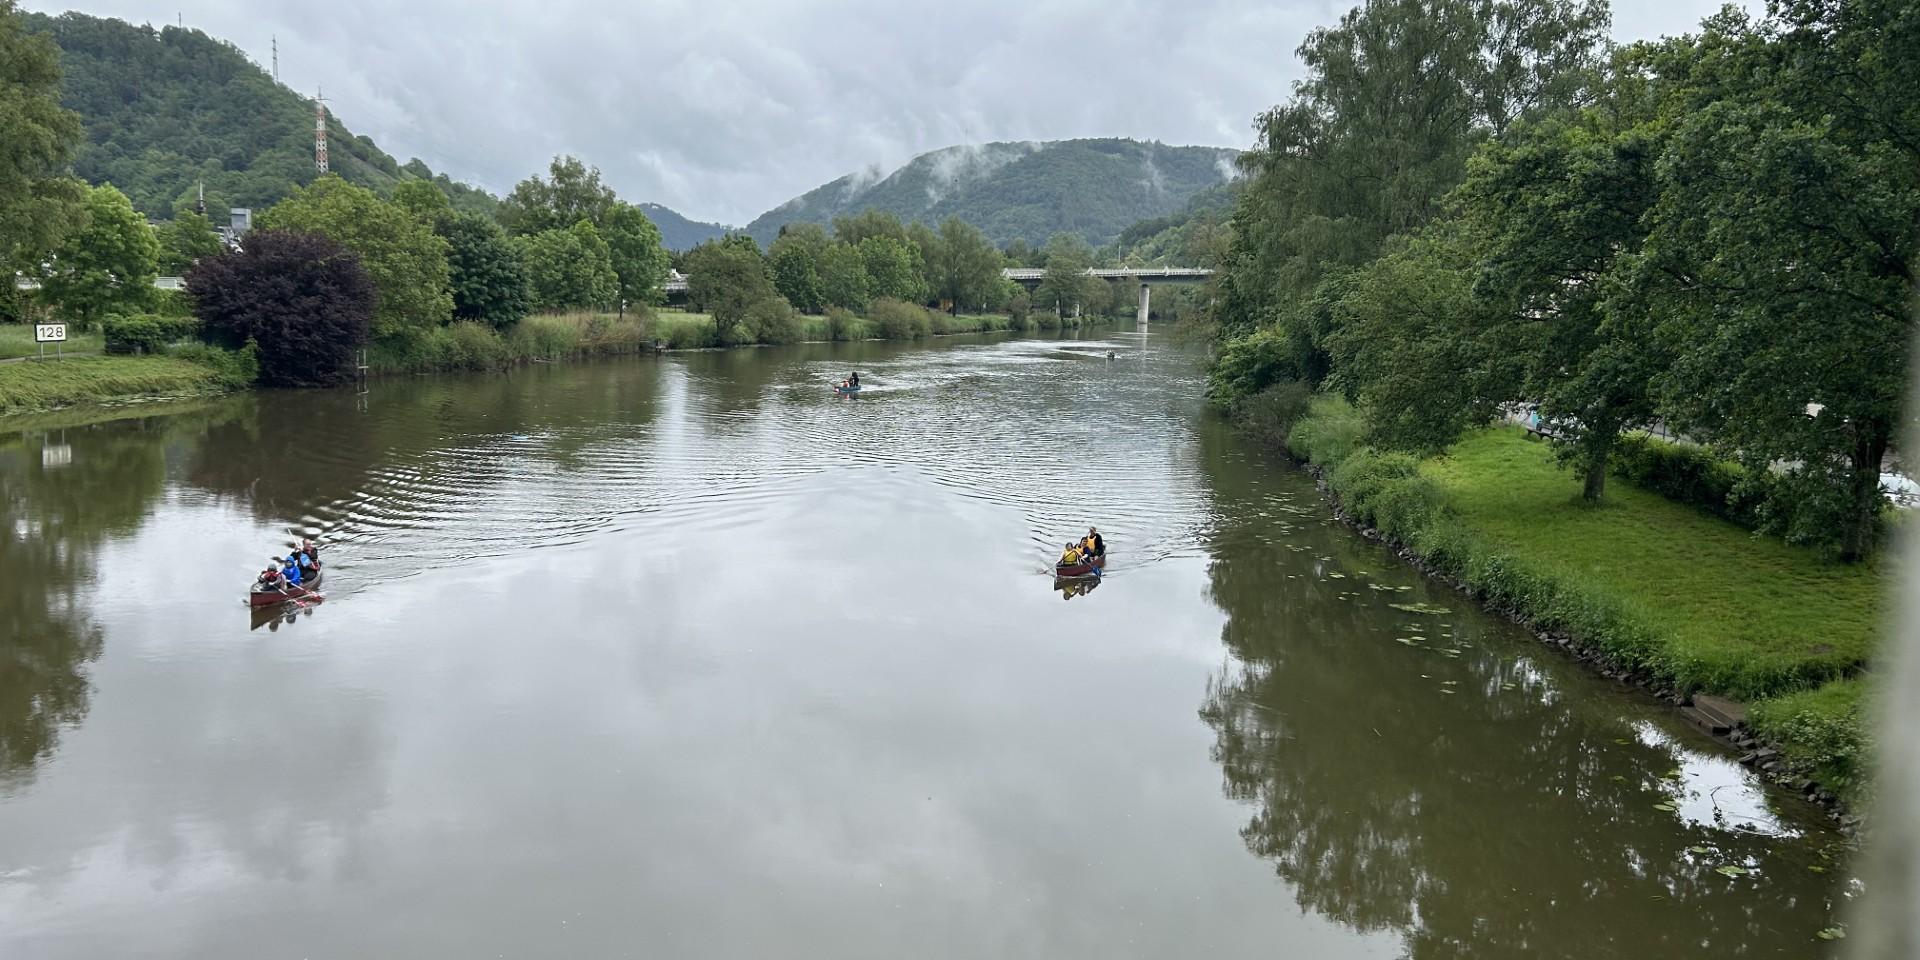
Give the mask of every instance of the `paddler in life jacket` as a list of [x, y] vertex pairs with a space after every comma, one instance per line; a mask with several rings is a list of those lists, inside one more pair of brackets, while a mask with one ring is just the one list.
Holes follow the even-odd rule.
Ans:
[[1104, 542], [1096, 528], [1090, 527], [1087, 536], [1081, 540], [1081, 548], [1084, 555], [1090, 559], [1104, 558]]
[[1059, 562], [1059, 566], [1074, 566], [1081, 563], [1082, 555], [1079, 545], [1073, 542], [1068, 542], [1065, 546]]
[[271, 563], [258, 577], [256, 582], [265, 590], [278, 590], [282, 579], [276, 557], [275, 562]]

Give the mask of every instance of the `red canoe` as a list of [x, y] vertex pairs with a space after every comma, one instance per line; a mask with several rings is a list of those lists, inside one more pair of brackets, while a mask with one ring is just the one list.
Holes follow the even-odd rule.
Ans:
[[1097, 575], [1105, 567], [1105, 556], [1097, 556], [1091, 561], [1072, 565], [1056, 564], [1056, 578], [1076, 578]]
[[284, 584], [274, 589], [263, 589], [257, 582], [249, 591], [249, 602], [251, 606], [258, 607], [269, 606], [294, 600], [305, 599], [318, 596], [318, 589], [322, 575], [321, 571], [317, 570], [304, 579], [301, 585]]

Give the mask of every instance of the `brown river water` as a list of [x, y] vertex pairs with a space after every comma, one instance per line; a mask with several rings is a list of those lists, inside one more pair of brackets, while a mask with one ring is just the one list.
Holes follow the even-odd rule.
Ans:
[[[1164, 337], [1122, 330], [1070, 340], [983, 338], [699, 353], [374, 384], [370, 392], [261, 393], [97, 424], [0, 434], [0, 958], [166, 957], [1485, 958], [1817, 957], [1847, 887], [1836, 839], [1811, 808], [1759, 785], [1727, 753], [1643, 695], [1611, 685], [1419, 575], [1333, 520], [1306, 476], [1230, 434], [1202, 412], [1200, 356]], [[241, 603], [245, 583], [299, 533], [324, 540], [324, 603], [255, 616]], [[1109, 540], [1109, 573], [1093, 590], [1060, 592], [1049, 572], [1059, 544], [1095, 523]], [[857, 368], [868, 386], [859, 398], [834, 398], [827, 383]]]

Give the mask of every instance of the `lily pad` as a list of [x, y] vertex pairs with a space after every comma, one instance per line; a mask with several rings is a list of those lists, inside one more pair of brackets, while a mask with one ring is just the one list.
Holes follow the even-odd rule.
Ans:
[[1845, 939], [1846, 934], [1844, 929], [1839, 927], [1830, 927], [1822, 930], [1816, 933], [1817, 938], [1822, 940], [1829, 941]]
[[1716, 868], [1714, 872], [1731, 878], [1735, 878], [1747, 875], [1750, 872], [1745, 868], [1737, 865], [1729, 864]]
[[1665, 812], [1673, 812], [1678, 808], [1673, 804], [1669, 802], [1654, 803], [1653, 809]]
[[1627, 779], [1622, 775], [1613, 775], [1610, 779], [1611, 781], [1624, 783]]
[[1687, 848], [1688, 852], [1700, 855], [1710, 854], [1712, 851], [1709, 847], [1695, 845]]
[[1405, 612], [1432, 615], [1445, 614], [1451, 611], [1447, 608], [1424, 603], [1415, 603], [1413, 604], [1389, 604], [1391, 608]]

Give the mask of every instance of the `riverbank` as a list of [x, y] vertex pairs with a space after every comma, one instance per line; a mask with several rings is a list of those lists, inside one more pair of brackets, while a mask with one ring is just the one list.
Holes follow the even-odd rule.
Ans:
[[182, 358], [163, 356], [82, 356], [46, 361], [30, 360], [0, 364], [0, 416], [35, 413], [86, 404], [113, 403], [211, 396], [231, 390], [231, 384], [214, 368]]
[[[796, 317], [791, 339], [739, 341], [723, 337], [711, 315], [675, 310], [637, 311], [626, 316], [581, 313], [530, 316], [505, 333], [468, 323], [456, 323], [410, 341], [376, 343], [368, 349], [369, 372], [376, 376], [495, 371], [526, 363], [580, 360], [651, 352], [656, 342], [671, 350], [757, 346], [782, 343], [916, 340], [939, 336], [1000, 332], [1050, 331], [1093, 325], [1093, 319], [1036, 318], [1024, 323], [1002, 315], [950, 315], [929, 310], [902, 325], [846, 314]], [[189, 343], [173, 348], [180, 356], [83, 356], [55, 362], [24, 361], [0, 363], [0, 417], [11, 418], [77, 406], [210, 396], [245, 388], [219, 359], [234, 356]]]
[[[1888, 614], [1888, 571], [1876, 562], [1844, 565], [1616, 480], [1600, 506], [1583, 505], [1572, 476], [1553, 462], [1550, 449], [1516, 429], [1496, 426], [1472, 434], [1441, 456], [1425, 459], [1373, 450], [1362, 443], [1366, 424], [1356, 410], [1335, 398], [1319, 397], [1283, 431], [1285, 449], [1314, 468], [1345, 520], [1396, 547], [1411, 561], [1620, 679], [1636, 682], [1679, 705], [1706, 694], [1734, 701], [1732, 722], [1710, 721], [1732, 744], [1752, 748], [1744, 758], [1816, 800], [1858, 802], [1868, 785], [1864, 672]], [[1272, 443], [1282, 432], [1281, 423], [1254, 418], [1253, 433]]]

